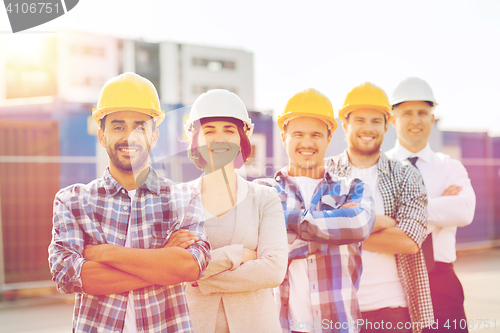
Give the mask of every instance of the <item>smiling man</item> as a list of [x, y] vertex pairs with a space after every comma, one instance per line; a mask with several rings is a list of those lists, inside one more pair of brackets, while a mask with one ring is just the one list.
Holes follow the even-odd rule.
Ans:
[[356, 293], [361, 272], [361, 243], [370, 233], [374, 223], [373, 204], [369, 191], [359, 179], [348, 180], [333, 175], [325, 169], [324, 157], [337, 125], [330, 100], [315, 89], [308, 89], [293, 96], [278, 119], [283, 145], [288, 153], [289, 165], [278, 171], [273, 179], [262, 179], [256, 181], [276, 188], [282, 200], [289, 240], [289, 265], [286, 276], [278, 291], [280, 321], [284, 332], [359, 332], [356, 323], [361, 318]]
[[329, 170], [335, 175], [362, 179], [373, 192], [376, 220], [372, 233], [363, 244], [363, 270], [358, 295], [363, 321], [361, 332], [421, 332], [423, 327], [427, 327], [432, 323], [433, 317], [427, 273], [423, 256], [420, 247], [426, 233], [426, 211], [427, 197], [418, 171], [411, 166], [403, 166], [400, 162], [388, 159], [380, 149], [392, 115], [387, 95], [382, 89], [372, 83], [366, 82], [356, 87], [347, 95], [339, 115], [349, 145], [345, 152], [330, 159], [328, 163]]
[[[53, 278], [59, 291], [63, 293], [76, 293], [73, 326], [73, 332], [192, 332], [191, 325], [182, 282], [196, 280], [208, 265], [210, 247], [203, 231], [201, 204], [193, 201], [182, 193], [173, 193], [171, 180], [159, 178], [149, 163], [149, 150], [156, 145], [159, 135], [157, 127], [164, 118], [156, 90], [151, 82], [133, 73], [125, 73], [108, 81], [102, 89], [97, 108], [93, 110], [93, 118], [100, 126], [98, 136], [101, 146], [105, 148], [109, 157], [109, 166], [102, 177], [86, 185], [76, 184], [63, 189], [56, 194], [54, 205], [52, 242], [49, 247], [49, 264]], [[172, 226], [181, 219], [184, 228], [170, 236]]]
[[414, 77], [409, 77], [398, 84], [391, 97], [391, 104], [394, 111], [394, 117], [393, 124], [396, 129], [398, 138], [395, 147], [386, 154], [404, 163], [415, 165], [422, 174], [429, 199], [428, 206], [428, 221], [430, 234], [424, 243], [423, 248], [429, 272], [429, 279], [436, 324], [432, 327], [438, 331], [459, 332], [468, 332], [467, 325], [457, 325], [453, 323], [466, 323], [463, 288], [453, 269], [453, 263], [456, 259], [455, 238], [457, 227], [466, 226], [473, 221], [476, 198], [467, 171], [461, 163], [447, 155], [433, 152], [430, 147], [428, 139], [435, 121], [433, 110], [437, 104], [430, 86], [424, 80]]

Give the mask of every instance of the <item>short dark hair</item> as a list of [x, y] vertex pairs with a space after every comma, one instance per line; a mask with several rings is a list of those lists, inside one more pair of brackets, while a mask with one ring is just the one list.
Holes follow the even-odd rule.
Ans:
[[[198, 148], [198, 136], [202, 127], [195, 128], [195, 130], [191, 140], [188, 146], [188, 156], [193, 162], [199, 170], [204, 170], [208, 162], [203, 158]], [[236, 124], [237, 128], [240, 138], [240, 151], [242, 158], [243, 164], [247, 161], [251, 154], [252, 150], [252, 146], [248, 137], [245, 132], [243, 127], [243, 123], [239, 124]], [[240, 166], [235, 165], [238, 169]]]
[[[100, 128], [103, 132], [105, 128], [105, 120], [107, 116], [107, 115], [105, 116], [104, 117], [100, 119]], [[153, 119], [152, 124], [152, 130], [153, 132], [156, 128], [156, 123]]]

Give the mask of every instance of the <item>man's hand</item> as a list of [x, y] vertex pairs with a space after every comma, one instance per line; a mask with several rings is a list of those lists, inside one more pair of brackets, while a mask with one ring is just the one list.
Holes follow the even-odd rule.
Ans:
[[447, 188], [446, 188], [442, 195], [443, 196], [449, 196], [458, 195], [462, 188], [463, 187], [455, 185], [451, 185]]
[[199, 240], [198, 236], [188, 230], [184, 229], [180, 229], [172, 234], [164, 248], [171, 247], [180, 247], [184, 249], [185, 249], [194, 243]]
[[356, 203], [352, 202], [349, 202], [339, 207], [339, 209], [348, 208], [353, 208], [360, 207], [360, 205]]
[[391, 227], [395, 227], [397, 225], [397, 221], [394, 219], [386, 215], [376, 215], [376, 219], [375, 224], [373, 228], [372, 233], [374, 233]]
[[256, 251], [245, 248], [243, 248], [243, 252], [241, 264], [245, 263], [246, 261], [253, 260], [257, 259], [257, 255]]

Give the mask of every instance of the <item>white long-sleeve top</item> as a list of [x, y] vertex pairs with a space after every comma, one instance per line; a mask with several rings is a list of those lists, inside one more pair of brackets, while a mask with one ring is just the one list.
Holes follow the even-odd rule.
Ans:
[[[434, 255], [436, 261], [450, 263], [456, 261], [456, 233], [457, 227], [466, 226], [472, 222], [474, 215], [476, 199], [467, 171], [462, 163], [445, 154], [433, 152], [428, 143], [425, 148], [416, 153], [411, 152], [405, 148], [397, 141], [395, 147], [385, 154], [389, 157], [410, 165], [408, 157], [418, 157], [416, 165], [422, 175], [428, 195], [428, 231], [432, 232]], [[442, 196], [443, 192], [451, 185], [461, 186], [462, 188], [458, 195], [450, 196]]]

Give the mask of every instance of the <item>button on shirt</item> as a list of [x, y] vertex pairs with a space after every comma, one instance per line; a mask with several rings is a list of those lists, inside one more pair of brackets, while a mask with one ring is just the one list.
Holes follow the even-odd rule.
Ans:
[[[49, 264], [53, 278], [59, 291], [63, 293], [76, 293], [73, 329], [77, 332], [105, 332], [122, 331], [126, 312], [128, 292], [117, 294], [97, 296], [85, 294], [82, 286], [81, 273], [82, 265], [86, 261], [83, 257], [84, 246], [88, 244], [111, 244], [124, 246], [128, 224], [134, 232], [131, 236], [131, 247], [148, 249], [163, 248], [167, 234], [174, 223], [185, 217], [183, 225], [198, 236], [200, 240], [187, 248], [197, 263], [201, 272], [207, 267], [210, 257], [208, 240], [204, 234], [201, 202], [195, 200], [185, 193], [172, 190], [172, 181], [158, 177], [151, 167], [146, 181], [137, 190], [137, 200], [132, 201], [121, 185], [113, 178], [107, 169], [102, 177], [86, 185], [78, 184], [62, 189], [56, 194], [54, 205], [52, 241], [49, 247]], [[137, 330], [147, 332], [192, 332], [183, 286], [178, 284], [169, 286], [154, 285], [134, 291], [134, 306], [137, 316]]]
[[[428, 231], [432, 232], [434, 256], [436, 261], [450, 263], [456, 261], [456, 233], [457, 227], [468, 225], [472, 222], [474, 214], [476, 198], [466, 168], [458, 161], [445, 154], [433, 152], [428, 143], [424, 149], [416, 153], [412, 153], [397, 142], [394, 148], [387, 152], [386, 155], [409, 165], [408, 157], [418, 157], [416, 165], [422, 175], [429, 199], [427, 208], [428, 212]], [[442, 196], [443, 191], [451, 185], [461, 186], [462, 190], [456, 196]]]

